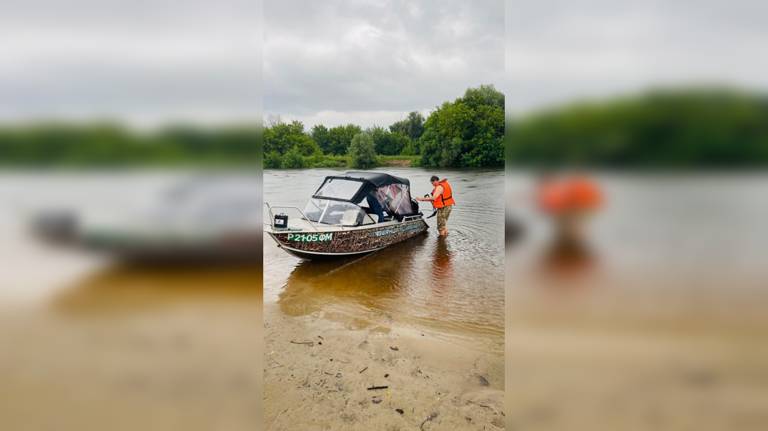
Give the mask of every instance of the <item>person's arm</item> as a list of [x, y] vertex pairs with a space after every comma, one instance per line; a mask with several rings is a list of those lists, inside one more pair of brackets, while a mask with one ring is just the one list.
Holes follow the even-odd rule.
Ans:
[[416, 199], [418, 201], [434, 201], [437, 197], [441, 195], [443, 191], [443, 187], [441, 186], [437, 186], [435, 190], [434, 194], [428, 197], [419, 198], [418, 196]]

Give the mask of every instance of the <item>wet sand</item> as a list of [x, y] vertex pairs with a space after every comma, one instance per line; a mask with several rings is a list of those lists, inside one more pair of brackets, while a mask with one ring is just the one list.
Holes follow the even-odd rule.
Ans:
[[[349, 430], [372, 429], [380, 430], [441, 429], [490, 430], [504, 428], [503, 357], [497, 353], [484, 353], [469, 349], [455, 338], [445, 340], [406, 327], [356, 325], [354, 321], [336, 321], [321, 317], [321, 313], [298, 317], [288, 317], [273, 305], [265, 307], [265, 341], [268, 348], [265, 355], [265, 425], [267, 430]], [[373, 386], [388, 386], [384, 389], [368, 390]]]
[[[64, 247], [52, 247], [31, 236], [27, 225], [35, 211], [53, 208], [74, 209], [88, 214], [109, 215], [128, 213], [163, 200], [166, 192], [180, 182], [209, 173], [189, 171], [129, 171], [89, 172], [0, 172], [0, 355], [0, 429], [5, 430], [227, 430], [260, 430], [262, 422], [262, 265], [257, 255], [249, 265], [223, 266], [194, 265], [154, 266], [125, 265], [103, 256]], [[240, 180], [252, 190], [260, 191], [260, 174], [244, 171]]]
[[704, 311], [682, 311], [671, 317], [662, 313], [638, 312], [628, 305], [612, 312], [595, 305], [570, 307], [561, 305], [525, 311], [516, 308], [507, 325], [507, 430], [591, 430], [595, 429], [716, 430], [763, 430], [768, 422], [768, 365], [768, 321], [755, 309], [741, 316], [731, 313], [730, 317]]

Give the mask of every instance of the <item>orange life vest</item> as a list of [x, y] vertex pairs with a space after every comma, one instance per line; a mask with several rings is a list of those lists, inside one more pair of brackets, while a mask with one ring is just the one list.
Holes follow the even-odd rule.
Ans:
[[603, 200], [602, 194], [597, 184], [583, 177], [570, 178], [552, 181], [539, 187], [537, 194], [538, 205], [544, 212], [557, 215], [572, 212], [581, 212], [599, 209]]
[[[452, 189], [450, 185], [445, 178], [439, 182], [439, 184], [443, 189], [442, 193], [433, 200], [433, 204], [436, 209], [442, 208], [446, 206], [450, 206], [455, 205], [455, 201], [452, 195]], [[434, 196], [436, 188], [436, 186], [433, 190], [432, 195]]]

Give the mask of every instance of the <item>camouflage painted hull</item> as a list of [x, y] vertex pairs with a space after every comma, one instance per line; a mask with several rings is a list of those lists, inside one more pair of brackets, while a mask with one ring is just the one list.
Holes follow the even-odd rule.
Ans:
[[346, 256], [373, 252], [384, 248], [390, 245], [412, 238], [425, 232], [428, 226], [424, 220], [420, 218], [415, 220], [393, 224], [376, 225], [369, 227], [316, 232], [312, 231], [269, 231], [270, 236], [277, 242], [279, 247], [290, 253], [306, 259], [313, 259], [325, 257]]

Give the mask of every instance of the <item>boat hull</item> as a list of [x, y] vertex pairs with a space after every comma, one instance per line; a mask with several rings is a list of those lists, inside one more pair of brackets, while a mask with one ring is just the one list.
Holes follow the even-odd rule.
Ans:
[[350, 256], [370, 253], [414, 237], [423, 233], [429, 228], [423, 218], [395, 224], [385, 224], [362, 228], [327, 231], [273, 231], [269, 232], [280, 248], [301, 258], [312, 259]]

